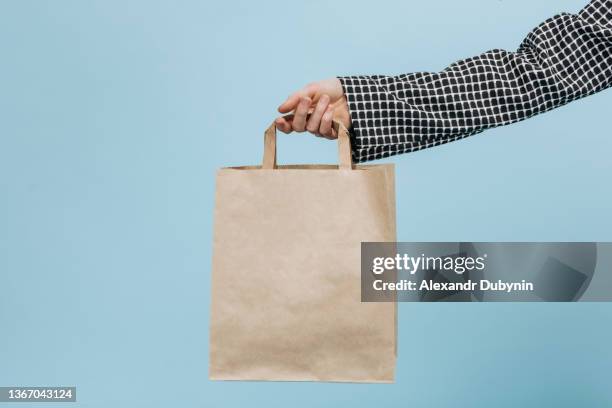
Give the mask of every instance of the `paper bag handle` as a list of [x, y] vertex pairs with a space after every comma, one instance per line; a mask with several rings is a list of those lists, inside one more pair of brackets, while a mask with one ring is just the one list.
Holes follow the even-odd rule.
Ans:
[[[338, 144], [339, 169], [344, 170], [352, 170], [352, 164], [350, 138], [347, 129], [341, 122], [334, 120], [333, 125], [335, 131], [338, 136], [337, 140]], [[276, 150], [276, 125], [274, 121], [265, 132], [264, 137], [264, 151], [262, 169], [277, 169]]]

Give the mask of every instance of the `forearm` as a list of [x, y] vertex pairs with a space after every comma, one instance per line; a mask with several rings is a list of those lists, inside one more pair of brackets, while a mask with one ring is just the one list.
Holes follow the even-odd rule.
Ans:
[[493, 50], [472, 58], [458, 61], [439, 73], [415, 73], [396, 76], [362, 76], [340, 77], [348, 102], [353, 130], [353, 157], [356, 163], [422, 149], [460, 139], [490, 128], [519, 121], [565, 104], [574, 100], [602, 90], [612, 85], [612, 0], [594, 0], [577, 15], [565, 14], [558, 15], [541, 24], [528, 35], [516, 52]]

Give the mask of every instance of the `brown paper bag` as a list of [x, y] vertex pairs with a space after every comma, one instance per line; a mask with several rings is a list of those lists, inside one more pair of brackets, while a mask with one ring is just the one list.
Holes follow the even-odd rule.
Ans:
[[273, 124], [265, 133], [263, 165], [219, 169], [217, 177], [213, 251], [212, 296], [210, 331], [210, 378], [214, 380], [262, 380], [376, 382], [392, 382], [394, 378], [396, 338], [396, 303], [361, 303], [360, 298], [360, 249], [362, 241], [396, 241], [394, 171], [392, 164], [352, 166], [349, 137], [344, 126], [337, 124], [340, 165], [276, 165], [276, 130]]

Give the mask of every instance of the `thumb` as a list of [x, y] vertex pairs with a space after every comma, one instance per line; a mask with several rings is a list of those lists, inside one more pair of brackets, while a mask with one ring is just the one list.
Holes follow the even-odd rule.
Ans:
[[288, 113], [294, 111], [297, 107], [302, 97], [307, 97], [316, 102], [316, 88], [310, 85], [309, 85], [294, 93], [288, 97], [286, 101], [281, 104], [278, 108], [279, 113]]
[[286, 101], [281, 104], [278, 108], [279, 113], [288, 113], [294, 110], [297, 106], [299, 102], [301, 95], [297, 93], [294, 93], [287, 98]]

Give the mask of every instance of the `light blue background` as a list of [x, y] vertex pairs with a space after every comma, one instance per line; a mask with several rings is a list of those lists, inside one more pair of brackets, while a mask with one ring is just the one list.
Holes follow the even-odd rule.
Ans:
[[[420, 70], [438, 71], [454, 61], [493, 48], [516, 49], [528, 30], [560, 11], [578, 12], [585, 0], [512, 0], [331, 2], [177, 1], [66, 1], [2, 0], [0, 10], [0, 385], [77, 385], [79, 404], [84, 407], [250, 407], [412, 406], [417, 407], [609, 407], [612, 403], [612, 304], [401, 304], [397, 382], [393, 385], [210, 382], [207, 378], [212, 218], [215, 168], [260, 162], [263, 131], [288, 93], [309, 81], [341, 74], [394, 74]], [[528, 240], [612, 241], [610, 108], [612, 94], [609, 90], [531, 120], [440, 147], [396, 158], [399, 240]], [[303, 135], [282, 136], [278, 153], [283, 163], [335, 161], [335, 144]]]

